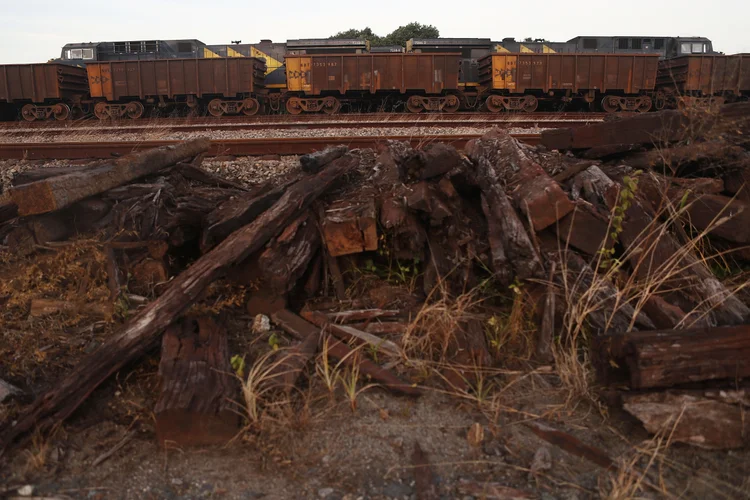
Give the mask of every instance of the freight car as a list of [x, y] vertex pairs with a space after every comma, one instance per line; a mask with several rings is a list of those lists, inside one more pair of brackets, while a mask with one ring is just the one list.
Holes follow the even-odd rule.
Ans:
[[134, 119], [142, 117], [146, 107], [162, 109], [178, 106], [185, 106], [194, 112], [204, 106], [211, 115], [237, 114], [254, 115], [261, 110], [262, 97], [265, 93], [264, 83], [265, 65], [262, 60], [255, 58], [202, 59], [178, 59], [94, 62], [87, 64], [87, 68], [91, 97], [95, 101], [94, 114], [101, 119], [126, 117]]
[[490, 112], [498, 112], [504, 110], [532, 112], [536, 110], [540, 100], [550, 100], [560, 102], [579, 100], [593, 106], [597, 101], [606, 112], [624, 111], [649, 111], [652, 106], [652, 98], [647, 94], [654, 89], [658, 64], [658, 55], [578, 54], [494, 54], [479, 60], [481, 95], [488, 94], [483, 103]]
[[656, 84], [658, 107], [672, 107], [683, 108], [691, 106], [706, 108], [722, 104], [726, 101], [733, 101], [750, 97], [750, 54], [738, 54], [736, 55], [689, 55], [666, 60], [660, 62]]
[[0, 65], [0, 116], [13, 118], [19, 114], [24, 120], [31, 121], [53, 117], [57, 120], [66, 120], [76, 111], [82, 111], [88, 98], [88, 86], [85, 68], [61, 64], [13, 64], [11, 65]]
[[460, 107], [458, 79], [460, 59], [460, 54], [429, 54], [376, 53], [370, 54], [307, 55], [303, 56], [286, 55], [287, 92], [286, 109], [291, 114], [322, 111], [331, 114], [336, 113], [344, 103], [381, 109], [390, 98], [404, 102], [407, 109], [415, 114], [424, 110], [454, 112]]

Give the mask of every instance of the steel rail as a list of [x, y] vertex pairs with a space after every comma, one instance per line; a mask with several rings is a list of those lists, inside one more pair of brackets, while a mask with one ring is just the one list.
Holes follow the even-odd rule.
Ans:
[[[399, 140], [408, 142], [415, 146], [436, 141], [453, 144], [456, 148], [463, 148], [469, 140], [479, 137], [482, 134], [464, 134], [460, 135], [402, 136], [313, 137], [309, 138], [243, 139], [218, 140], [212, 141], [212, 146], [208, 153], [210, 156], [229, 155], [241, 156], [280, 155], [296, 155], [309, 153], [333, 145], [343, 144], [352, 148], [376, 148], [389, 140]], [[26, 159], [30, 160], [49, 159], [106, 159], [156, 147], [175, 144], [182, 142], [177, 140], [159, 140], [157, 141], [88, 142], [6, 143], [0, 144], [0, 159]], [[529, 144], [537, 144], [540, 139], [540, 134], [512, 134], [518, 139]]]

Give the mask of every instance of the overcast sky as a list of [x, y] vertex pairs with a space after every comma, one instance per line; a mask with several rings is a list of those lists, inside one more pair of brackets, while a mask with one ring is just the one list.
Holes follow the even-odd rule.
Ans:
[[750, 52], [750, 0], [683, 1], [665, 0], [641, 3], [605, 1], [591, 2], [566, 2], [547, 0], [508, 3], [485, 0], [470, 2], [381, 0], [362, 2], [334, 0], [318, 3], [310, 0], [264, 1], [129, 0], [121, 2], [70, 0], [0, 0], [0, 63], [43, 62], [60, 55], [60, 49], [66, 42], [194, 38], [210, 44], [230, 43], [234, 39], [250, 44], [264, 38], [280, 41], [295, 38], [322, 38], [343, 30], [368, 26], [383, 36], [400, 25], [415, 21], [436, 26], [443, 37], [488, 37], [493, 39], [537, 37], [555, 41], [564, 41], [578, 35], [704, 36], [712, 39], [715, 49], [727, 53]]

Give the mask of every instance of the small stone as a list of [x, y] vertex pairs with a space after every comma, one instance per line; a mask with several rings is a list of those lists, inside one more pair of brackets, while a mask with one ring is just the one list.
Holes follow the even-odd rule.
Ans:
[[263, 314], [259, 314], [255, 316], [252, 327], [252, 333], [257, 334], [265, 333], [270, 331], [270, 321], [269, 317]]
[[7, 382], [1, 379], [0, 380], [0, 404], [6, 399], [14, 395], [18, 395], [23, 394], [21, 390]]
[[173, 478], [172, 480], [171, 478], [171, 484], [176, 485], [182, 485], [183, 483], [182, 479], [177, 478]]
[[532, 475], [541, 471], [551, 470], [552, 466], [552, 460], [550, 450], [546, 447], [542, 447], [537, 450], [534, 455], [530, 468]]
[[27, 497], [32, 495], [34, 491], [34, 486], [30, 485], [25, 485], [18, 489], [17, 492], [20, 496], [25, 496]]
[[318, 496], [321, 498], [325, 498], [334, 493], [334, 489], [332, 488], [323, 488], [319, 490], [318, 491]]

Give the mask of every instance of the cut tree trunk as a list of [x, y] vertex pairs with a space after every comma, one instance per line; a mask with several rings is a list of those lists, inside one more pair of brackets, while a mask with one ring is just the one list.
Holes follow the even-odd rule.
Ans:
[[232, 406], [239, 396], [238, 381], [232, 376], [226, 332], [209, 317], [186, 318], [168, 327], [163, 337], [159, 374], [161, 381], [161, 393], [154, 409], [157, 439], [159, 445], [195, 446], [227, 443], [239, 432], [239, 416]]
[[85, 171], [58, 176], [11, 188], [9, 192], [10, 198], [18, 207], [18, 211], [21, 216], [45, 213], [61, 209], [83, 199], [103, 192], [164, 168], [208, 150], [211, 142], [207, 139], [200, 138], [174, 146], [167, 146], [129, 155], [106, 165]]
[[4, 448], [18, 437], [35, 427], [47, 429], [68, 417], [88, 396], [96, 387], [126, 364], [138, 358], [155, 345], [164, 329], [182, 315], [208, 285], [220, 277], [227, 267], [243, 260], [258, 250], [293, 220], [338, 179], [355, 165], [356, 159], [346, 156], [336, 161], [317, 175], [300, 181], [290, 187], [276, 203], [253, 222], [237, 231], [211, 251], [196, 261], [186, 270], [174, 279], [160, 297], [148, 305], [127, 323], [98, 350], [83, 360], [79, 365], [46, 394], [40, 397], [19, 417], [15, 426], [4, 426], [0, 435], [0, 448]]
[[750, 375], [750, 326], [744, 325], [729, 327], [705, 328], [687, 330], [670, 330], [618, 333], [593, 339], [593, 362], [602, 383], [628, 383], [632, 389], [644, 389], [658, 387], [669, 387], [678, 384], [708, 380], [745, 378]]

